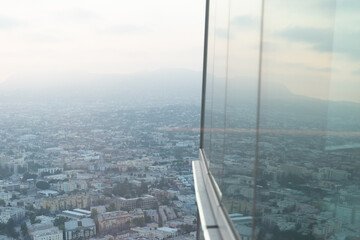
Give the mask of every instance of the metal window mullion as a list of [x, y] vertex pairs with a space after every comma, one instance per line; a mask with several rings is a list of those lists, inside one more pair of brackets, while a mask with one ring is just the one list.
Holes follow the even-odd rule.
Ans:
[[200, 148], [204, 148], [204, 137], [205, 117], [205, 112], [206, 92], [206, 85], [207, 67], [207, 63], [208, 43], [208, 31], [209, 23], [208, 25], [209, 19], [209, 10], [210, 0], [206, 0], [205, 19], [204, 41], [203, 64], [202, 87], [201, 113], [200, 134]]

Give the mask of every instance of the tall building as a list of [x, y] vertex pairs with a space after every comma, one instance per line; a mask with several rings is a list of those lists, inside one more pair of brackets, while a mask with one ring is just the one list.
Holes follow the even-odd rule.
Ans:
[[293, 0], [253, 1], [207, 0], [205, 38], [200, 153], [200, 160], [193, 162], [193, 168], [198, 211], [198, 239], [268, 239], [351, 239], [360, 236], [360, 218], [358, 214], [360, 207], [359, 169], [360, 118], [359, 77], [360, 45], [351, 38], [359, 35], [360, 29], [351, 25], [359, 19], [358, 12], [360, 4], [353, 1], [297, 1]]

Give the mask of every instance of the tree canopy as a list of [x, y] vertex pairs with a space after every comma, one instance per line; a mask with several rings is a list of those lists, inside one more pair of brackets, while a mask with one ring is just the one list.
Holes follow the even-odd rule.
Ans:
[[47, 182], [43, 181], [39, 181], [36, 183], [36, 187], [40, 189], [45, 190], [50, 188], [50, 184]]

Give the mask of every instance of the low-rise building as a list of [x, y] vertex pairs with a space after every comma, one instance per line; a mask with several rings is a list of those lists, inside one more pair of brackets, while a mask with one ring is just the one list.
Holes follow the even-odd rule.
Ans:
[[52, 227], [47, 229], [41, 230], [37, 230], [31, 233], [33, 240], [63, 240], [63, 232], [56, 227]]
[[78, 220], [74, 220], [67, 222], [65, 222], [65, 240], [81, 239], [85, 238], [86, 239], [92, 237], [96, 235], [96, 226], [94, 220], [90, 218], [85, 218]]
[[22, 220], [25, 216], [25, 210], [21, 208], [13, 207], [0, 207], [0, 222], [2, 223], [6, 223], [10, 220], [8, 219], [12, 219], [16, 222], [18, 222]]
[[157, 210], [151, 209], [149, 210], [145, 210], [144, 212], [146, 217], [148, 217], [151, 222], [154, 222], [158, 223], [159, 221], [159, 216]]
[[111, 230], [115, 228], [123, 228], [128, 227], [136, 221], [133, 220], [144, 220], [144, 212], [140, 209], [136, 209], [138, 210], [127, 212], [128, 211], [123, 211], [107, 212], [100, 214], [98, 214], [99, 232], [103, 232]]
[[0, 194], [0, 199], [2, 199], [6, 201], [10, 200], [12, 197], [12, 193], [8, 192], [1, 191]]
[[93, 212], [95, 209], [98, 214], [103, 213], [107, 212], [106, 211], [106, 207], [103, 205], [99, 205], [101, 206], [94, 206], [90, 207], [90, 212]]
[[56, 197], [59, 193], [57, 191], [51, 190], [40, 190], [42, 191], [38, 191], [38, 195], [39, 194], [46, 197]]
[[136, 228], [131, 228], [132, 231], [137, 232], [140, 236], [152, 239], [166, 239], [172, 237], [176, 237], [178, 234], [178, 229], [174, 228], [163, 227], [156, 229], [149, 227], [134, 227]]
[[32, 224], [28, 223], [28, 230], [29, 234], [33, 240], [63, 240], [63, 232], [53, 225], [54, 218], [49, 217], [45, 216], [38, 216], [37, 219], [40, 220], [40, 223]]
[[58, 184], [58, 188], [60, 191], [64, 191], [66, 193], [71, 192], [77, 189], [77, 185], [75, 181], [66, 181], [68, 182], [63, 182]]
[[352, 175], [346, 171], [337, 169], [329, 168], [330, 167], [319, 168], [318, 178], [321, 180], [325, 179], [326, 180], [333, 180], [337, 181], [346, 180]]
[[73, 219], [77, 219], [86, 218], [90, 217], [90, 214], [83, 213], [75, 211], [67, 210], [63, 210], [61, 214], [57, 214], [60, 216], [69, 217], [67, 218]]
[[163, 223], [164, 223], [169, 220], [175, 219], [177, 216], [174, 210], [172, 209], [174, 208], [172, 208], [164, 205], [159, 207], [159, 215], [162, 222]]
[[100, 214], [98, 214], [99, 232], [104, 232], [115, 228], [119, 228], [123, 227], [128, 221], [130, 223], [132, 218], [131, 217], [126, 211], [117, 211], [113, 212], [107, 212]]
[[119, 209], [123, 209], [132, 210], [136, 208], [147, 209], [151, 209], [156, 207], [157, 203], [157, 201], [155, 197], [150, 195], [144, 195], [143, 197], [133, 198], [128, 199], [120, 197], [121, 198], [116, 199], [115, 204], [116, 208]]
[[82, 195], [77, 195], [63, 196], [55, 198], [51, 198], [43, 199], [41, 203], [42, 208], [47, 209], [47, 208], [52, 212], [62, 210], [77, 208], [87, 208], [89, 205], [89, 196], [86, 194]]

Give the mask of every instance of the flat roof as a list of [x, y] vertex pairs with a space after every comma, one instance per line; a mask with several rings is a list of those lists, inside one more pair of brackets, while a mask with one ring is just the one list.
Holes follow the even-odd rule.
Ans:
[[85, 216], [83, 217], [87, 216], [87, 214], [76, 212], [68, 210], [66, 210], [62, 212], [64, 213], [62, 214], [68, 214], [78, 216]]
[[77, 208], [75, 209], [73, 209], [73, 211], [85, 214], [91, 214], [91, 211], [86, 210]]

